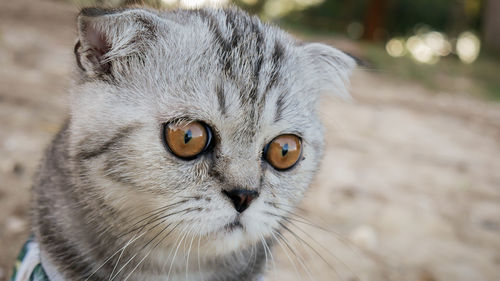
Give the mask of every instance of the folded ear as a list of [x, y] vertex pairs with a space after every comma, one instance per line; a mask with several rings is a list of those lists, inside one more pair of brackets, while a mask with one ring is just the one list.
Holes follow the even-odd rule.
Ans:
[[112, 77], [114, 71], [119, 69], [124, 70], [125, 65], [119, 65], [122, 63], [121, 58], [128, 58], [141, 53], [150, 41], [154, 38], [158, 24], [160, 20], [157, 16], [147, 10], [137, 9], [112, 9], [84, 8], [78, 16], [78, 40], [74, 50], [75, 55], [78, 66], [85, 75], [92, 78], [99, 78]]
[[319, 43], [310, 43], [302, 46], [307, 61], [314, 74], [314, 78], [319, 79], [316, 81], [320, 91], [328, 91], [333, 92], [339, 96], [346, 99], [350, 99], [350, 96], [348, 92], [349, 78], [353, 70], [357, 64], [355, 59], [343, 52], [327, 45]]

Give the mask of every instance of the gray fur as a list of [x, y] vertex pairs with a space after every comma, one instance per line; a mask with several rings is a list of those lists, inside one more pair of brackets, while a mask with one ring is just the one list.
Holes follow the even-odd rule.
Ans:
[[[274, 244], [273, 233], [279, 233], [283, 219], [302, 198], [316, 171], [322, 154], [323, 137], [316, 111], [321, 92], [332, 91], [341, 96], [347, 96], [346, 83], [355, 62], [347, 55], [327, 45], [301, 43], [277, 28], [263, 23], [235, 8], [223, 10], [180, 10], [165, 12], [142, 9], [107, 10], [84, 9], [78, 17], [79, 42], [75, 48], [78, 76], [71, 90], [71, 117], [48, 149], [34, 186], [33, 207], [34, 232], [43, 252], [67, 280], [107, 280], [114, 271], [115, 280], [203, 280], [256, 280], [265, 270], [265, 243]], [[162, 124], [179, 119], [202, 120], [213, 129], [215, 145], [212, 150], [192, 161], [180, 160], [165, 149], [161, 138]], [[276, 171], [262, 159], [263, 147], [275, 137], [286, 132], [301, 136], [303, 141], [303, 158], [292, 170]], [[230, 229], [238, 214], [220, 190], [233, 188], [254, 189], [261, 194], [240, 217], [241, 227]]]

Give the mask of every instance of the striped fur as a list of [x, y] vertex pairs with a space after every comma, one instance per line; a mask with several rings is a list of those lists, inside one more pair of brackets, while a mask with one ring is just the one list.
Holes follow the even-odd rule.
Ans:
[[[237, 9], [156, 11], [140, 9], [104, 10], [93, 8], [82, 10], [78, 18], [78, 42], [75, 48], [77, 78], [71, 90], [71, 116], [46, 153], [33, 190], [33, 228], [41, 249], [67, 280], [206, 280], [257, 280], [265, 269], [266, 243], [273, 245], [273, 233], [279, 233], [281, 220], [301, 199], [316, 172], [322, 153], [323, 137], [316, 111], [321, 92], [330, 91], [345, 97], [348, 77], [355, 63], [349, 56], [327, 45], [300, 43], [283, 31]], [[191, 161], [180, 160], [166, 150], [161, 139], [162, 124], [179, 119], [202, 120], [214, 130], [214, 146], [210, 151]], [[276, 171], [262, 159], [263, 147], [276, 136], [285, 133], [298, 134], [303, 140], [303, 159], [293, 169], [283, 172]], [[259, 191], [260, 195], [240, 217], [220, 190], [243, 188]], [[234, 227], [236, 218], [240, 227]]]

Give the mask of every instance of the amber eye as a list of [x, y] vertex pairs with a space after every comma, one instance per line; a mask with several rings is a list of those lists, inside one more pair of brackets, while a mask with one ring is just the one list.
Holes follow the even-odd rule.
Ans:
[[297, 136], [290, 134], [285, 134], [277, 137], [270, 142], [267, 146], [264, 153], [265, 158], [272, 166], [278, 170], [285, 170], [295, 165], [299, 159], [301, 155], [301, 139]]
[[184, 159], [193, 159], [201, 153], [206, 150], [211, 140], [211, 134], [209, 128], [205, 125], [196, 121], [187, 122], [189, 121], [182, 121], [180, 122], [175, 122], [166, 124], [164, 130], [164, 135], [167, 146], [174, 155]]

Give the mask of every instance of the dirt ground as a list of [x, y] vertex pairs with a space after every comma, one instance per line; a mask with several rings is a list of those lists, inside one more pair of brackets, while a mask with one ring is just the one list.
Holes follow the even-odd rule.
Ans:
[[[500, 104], [481, 100], [471, 95], [431, 91], [417, 84], [395, 80], [382, 72], [359, 71], [353, 76], [352, 91], [355, 101], [350, 103], [331, 100], [325, 100], [322, 113], [326, 127], [327, 146], [322, 168], [294, 224], [289, 227], [304, 240], [299, 243], [293, 235], [287, 235], [287, 241], [294, 245], [293, 250], [277, 245], [267, 280], [422, 281], [500, 280]], [[44, 149], [61, 124], [67, 113], [65, 92], [73, 59], [72, 54], [76, 9], [61, 2], [45, 0], [0, 0], [0, 270], [0, 280], [6, 280], [21, 245], [29, 234], [28, 210], [29, 190], [33, 176]], [[327, 229], [325, 230], [304, 223], [304, 218]]]

